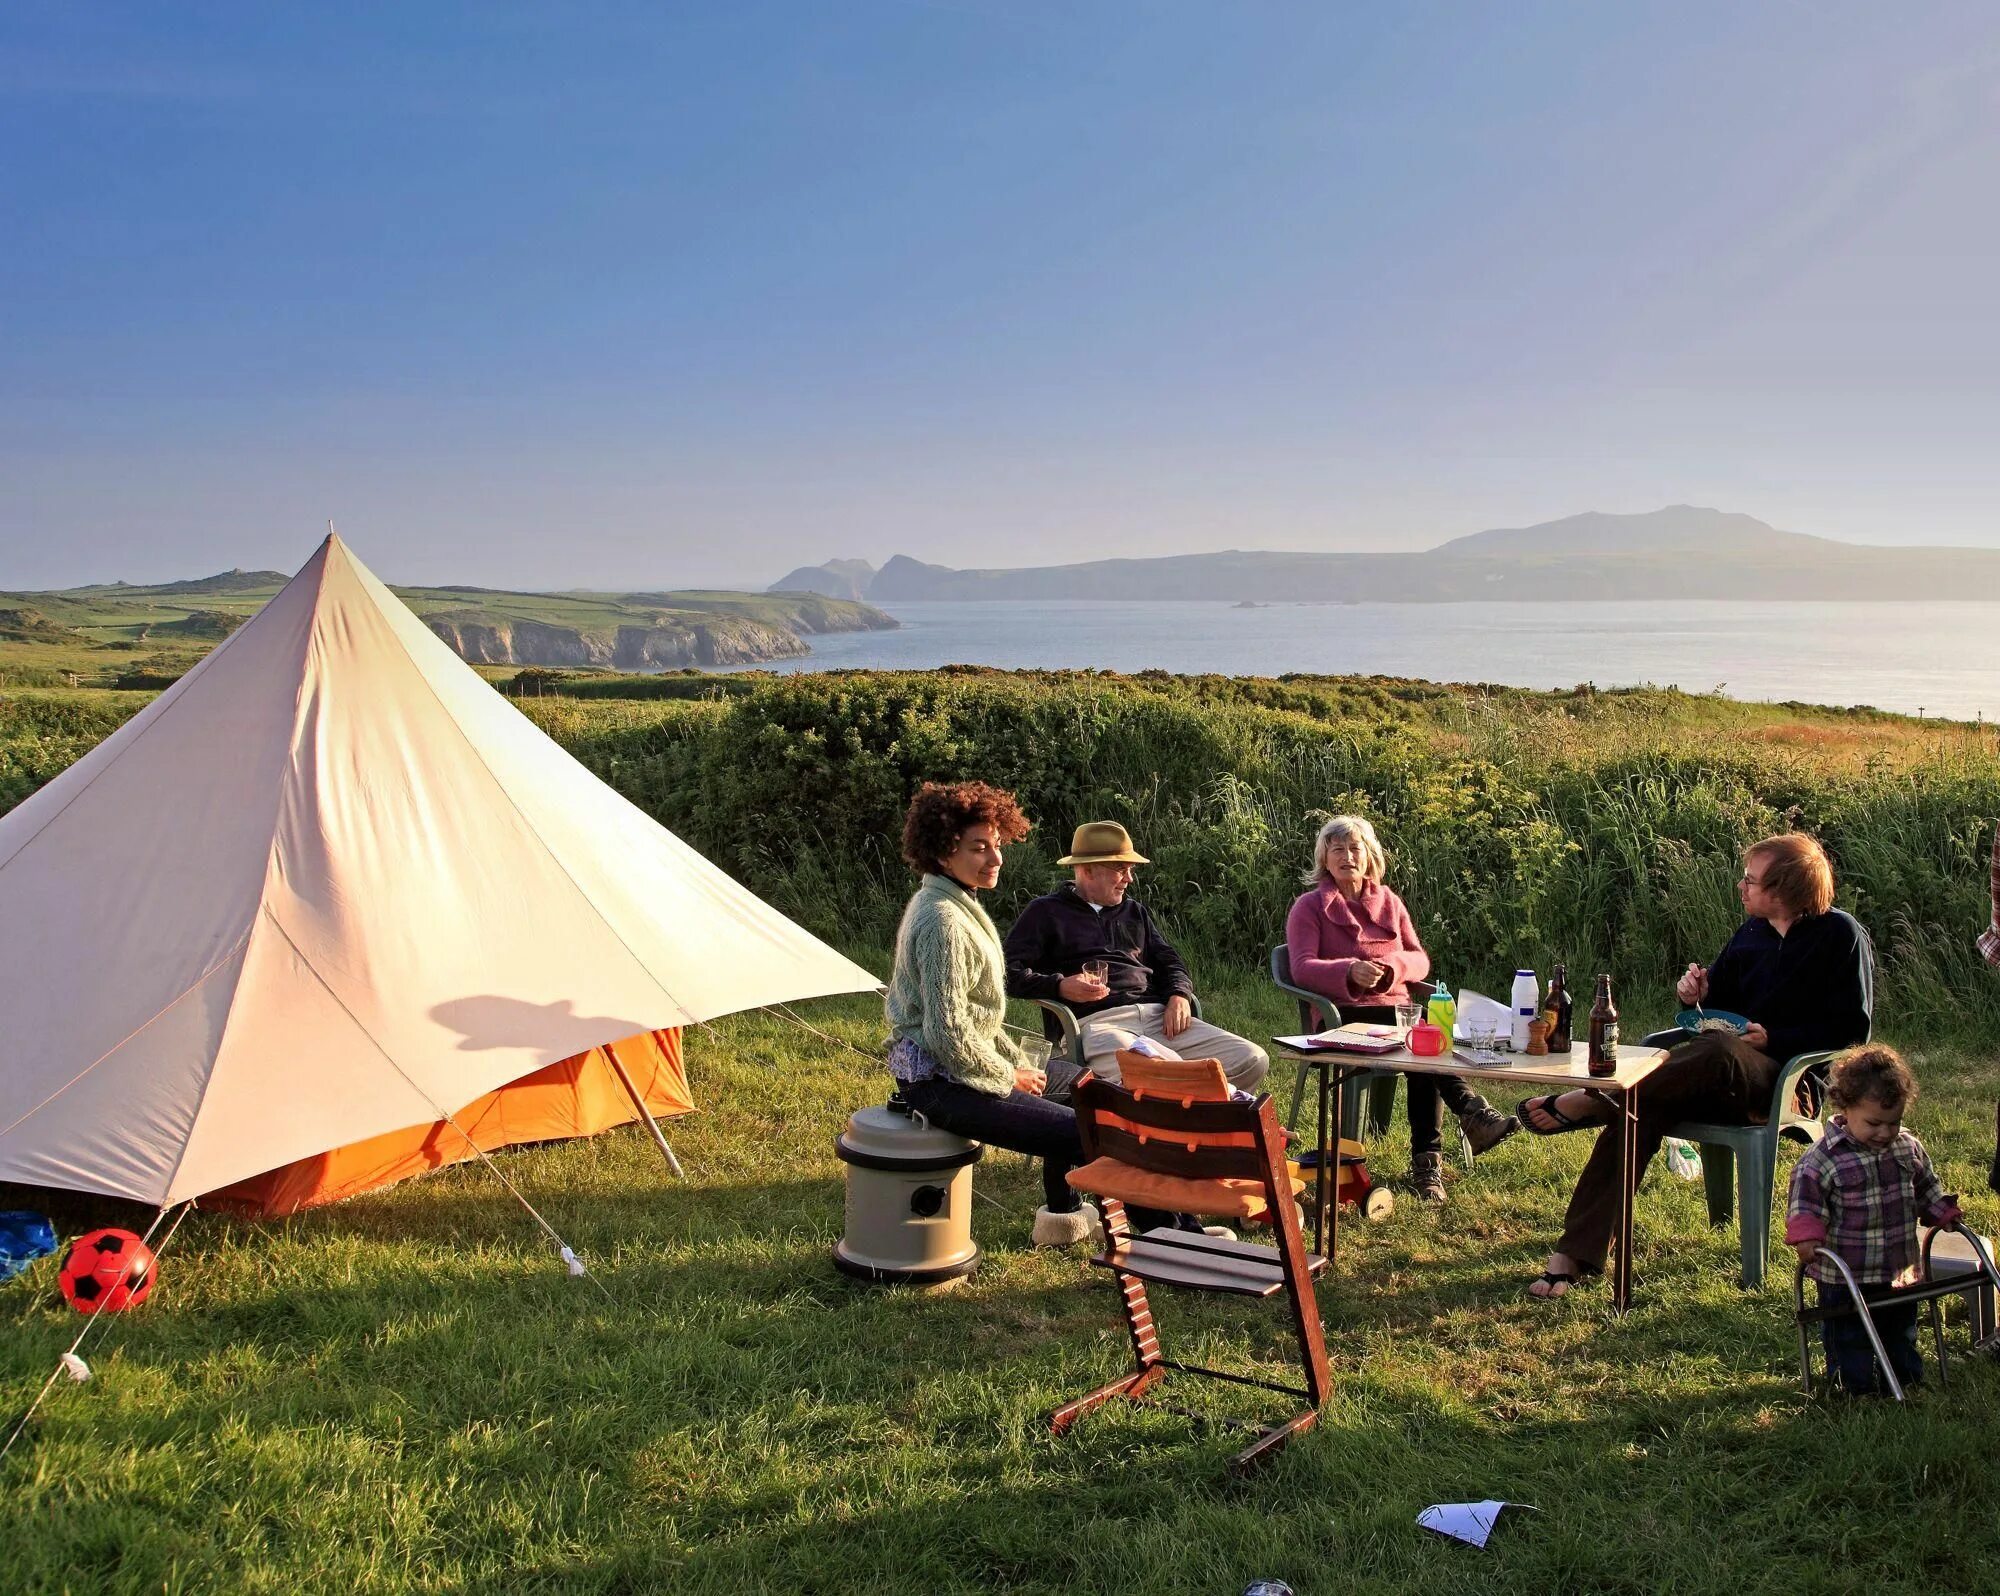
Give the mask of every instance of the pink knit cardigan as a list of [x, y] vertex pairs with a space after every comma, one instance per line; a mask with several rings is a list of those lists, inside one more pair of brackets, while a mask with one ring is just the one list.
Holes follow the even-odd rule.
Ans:
[[[1408, 982], [1426, 977], [1431, 961], [1422, 946], [1405, 905], [1395, 892], [1377, 883], [1366, 883], [1357, 898], [1349, 899], [1328, 879], [1298, 897], [1287, 916], [1286, 935], [1293, 983], [1326, 996], [1337, 1004], [1355, 1006], [1391, 1005], [1408, 999]], [[1385, 964], [1393, 974], [1388, 987], [1368, 992], [1356, 992], [1350, 984], [1350, 971], [1359, 959]]]

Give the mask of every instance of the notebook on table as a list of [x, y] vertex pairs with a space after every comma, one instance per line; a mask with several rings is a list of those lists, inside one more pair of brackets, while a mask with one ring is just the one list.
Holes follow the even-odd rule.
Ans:
[[1278, 1039], [1287, 1044], [1304, 1050], [1326, 1050], [1365, 1054], [1385, 1054], [1403, 1047], [1406, 1037], [1405, 1032], [1397, 1026], [1355, 1022], [1313, 1034]]

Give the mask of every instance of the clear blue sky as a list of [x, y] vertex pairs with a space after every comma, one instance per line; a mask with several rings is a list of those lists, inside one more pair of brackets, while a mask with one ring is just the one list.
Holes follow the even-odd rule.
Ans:
[[1003, 565], [1202, 548], [1404, 548], [1579, 511], [1702, 502], [1857, 541], [2000, 543], [2000, 5], [1966, 4], [1301, 4], [877, 3], [232, 5], [8, 0], [0, 26], [0, 589], [301, 563], [329, 518], [385, 577], [534, 587], [759, 582], [833, 555]]

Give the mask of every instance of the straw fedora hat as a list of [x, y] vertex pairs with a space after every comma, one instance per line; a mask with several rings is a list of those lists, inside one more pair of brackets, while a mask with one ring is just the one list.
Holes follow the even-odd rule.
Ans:
[[1081, 824], [1074, 830], [1071, 851], [1056, 862], [1061, 866], [1113, 863], [1145, 864], [1151, 861], [1135, 851], [1125, 827], [1115, 822], [1097, 821]]

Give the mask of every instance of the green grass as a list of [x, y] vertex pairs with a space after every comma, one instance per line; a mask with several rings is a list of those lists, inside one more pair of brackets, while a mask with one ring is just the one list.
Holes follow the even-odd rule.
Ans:
[[[1349, 1231], [1340, 1278], [1321, 1294], [1338, 1380], [1325, 1422], [1248, 1487], [1226, 1482], [1234, 1419], [1273, 1412], [1273, 1398], [1196, 1384], [1168, 1394], [1197, 1415], [1113, 1407], [1054, 1441], [1041, 1416], [1117, 1371], [1125, 1354], [1111, 1289], [1079, 1260], [1026, 1248], [1039, 1182], [1022, 1159], [997, 1154], [976, 1170], [981, 1271], [955, 1291], [869, 1290], [832, 1270], [843, 1174], [831, 1144], [847, 1114], [885, 1090], [877, 1065], [765, 1016], [739, 1016], [689, 1041], [700, 1112], [671, 1130], [691, 1177], [675, 1183], [637, 1131], [505, 1154], [501, 1167], [590, 1261], [609, 1298], [568, 1277], [490, 1171], [473, 1165], [281, 1224], [196, 1213], [168, 1252], [158, 1296], [89, 1352], [97, 1379], [58, 1387], [0, 1475], [10, 1514], [5, 1591], [911, 1591], [1018, 1589], [1230, 1593], [1262, 1573], [1309, 1592], [1970, 1590], [1990, 1588], [2000, 1546], [1992, 1489], [2000, 1369], [1968, 1365], [1908, 1406], [1808, 1401], [1795, 1386], [1785, 1258], [1759, 1294], [1735, 1287], [1736, 1234], [1708, 1230], [1698, 1188], [1656, 1171], [1641, 1201], [1635, 1312], [1614, 1320], [1600, 1286], [1552, 1308], [1525, 1299], [1585, 1147], [1517, 1136], [1456, 1183], [1451, 1207]], [[1735, 848], [1785, 823], [1821, 834], [1882, 954], [1882, 1034], [1910, 1049], [1925, 1089], [1912, 1121], [1989, 1234], [2000, 1210], [1985, 1190], [2000, 988], [1972, 951], [2000, 773], [1990, 730], [1657, 692], [1537, 694], [1392, 681], [948, 671], [713, 682], [676, 676], [621, 702], [616, 680], [551, 682], [521, 707], [599, 774], [768, 898], [878, 969], [908, 879], [892, 855], [897, 820], [917, 779], [975, 774], [1015, 787], [1038, 823], [995, 897], [1001, 920], [1048, 880], [1071, 823], [1100, 813], [1126, 818], [1157, 863], [1142, 890], [1193, 958], [1212, 1017], [1261, 1037], [1296, 1023], [1260, 975], [1319, 812], [1354, 806], [1385, 826], [1396, 880], [1452, 979], [1498, 991], [1520, 955], [1615, 971], [1632, 1030], [1664, 1017], [1670, 974], [1727, 935]], [[0, 812], [144, 705], [144, 692], [0, 691]], [[0, 1291], [0, 1411], [19, 1411], [75, 1331], [46, 1262]], [[1163, 1322], [1195, 1359], [1267, 1370], [1283, 1352], [1275, 1313], [1163, 1297]], [[1416, 1530], [1425, 1503], [1496, 1495], [1540, 1505], [1479, 1554]], [[818, 1005], [811, 1017], [872, 1056], [881, 1011], [863, 998]], [[61, 1229], [148, 1219], [116, 1203], [60, 1198]], [[1400, 1118], [1374, 1159], [1389, 1174], [1408, 1156]], [[53, 1200], [0, 1189], [0, 1207]]]
[[[1199, 1381], [1168, 1391], [1197, 1416], [1115, 1405], [1050, 1438], [1045, 1410], [1114, 1374], [1126, 1356], [1109, 1283], [1079, 1258], [1026, 1247], [1039, 1182], [1023, 1159], [993, 1154], [975, 1169], [981, 1269], [956, 1290], [875, 1289], [848, 1282], [829, 1263], [843, 1212], [834, 1134], [886, 1081], [872, 1062], [754, 1014], [690, 1039], [699, 1112], [670, 1129], [690, 1178], [676, 1183], [634, 1129], [502, 1156], [506, 1173], [588, 1259], [608, 1298], [568, 1277], [491, 1173], [474, 1164], [279, 1224], [196, 1213], [168, 1251], [156, 1297], [91, 1351], [95, 1380], [57, 1388], [0, 1475], [10, 1505], [9, 1591], [899, 1592], [1033, 1590], [1234, 1593], [1256, 1575], [1285, 1577], [1301, 1592], [1931, 1591], [1989, 1589], [2000, 1546], [1992, 1483], [2000, 1369], [1956, 1360], [1950, 1389], [1927, 1388], [1909, 1405], [1809, 1400], [1795, 1387], [1784, 1261], [1760, 1294], [1735, 1287], [1735, 1233], [1708, 1230], [1697, 1187], [1656, 1171], [1641, 1199], [1635, 1311], [1614, 1319], [1601, 1286], [1553, 1309], [1525, 1299], [1584, 1142], [1518, 1136], [1455, 1181], [1450, 1207], [1347, 1230], [1340, 1276], [1320, 1293], [1337, 1379], [1324, 1422], [1250, 1484], [1229, 1483], [1224, 1462], [1244, 1440], [1223, 1421], [1273, 1414], [1282, 1400]], [[1952, 1185], [1975, 1192], [1991, 1125], [1989, 1057], [1931, 1052], [1905, 1036], [1925, 1088], [1913, 1119]], [[18, 1412], [80, 1322], [61, 1308], [47, 1259], [0, 1293], [0, 1405]], [[1161, 1293], [1167, 1333], [1195, 1358], [1270, 1372], [1283, 1354], [1278, 1313]], [[1538, 1504], [1481, 1554], [1415, 1528], [1424, 1504], [1491, 1495]], [[1248, 978], [1204, 981], [1211, 1014], [1261, 1036], [1290, 1025], [1277, 994]], [[811, 1006], [813, 1021], [872, 1054], [880, 1007], [859, 998]], [[144, 1220], [119, 1204], [67, 1199], [61, 1227]], [[1374, 1163], [1393, 1172], [1405, 1156], [1400, 1114]], [[1988, 1233], [2000, 1214], [1982, 1190], [1969, 1205]]]

